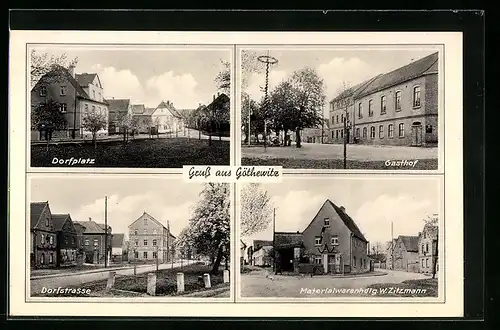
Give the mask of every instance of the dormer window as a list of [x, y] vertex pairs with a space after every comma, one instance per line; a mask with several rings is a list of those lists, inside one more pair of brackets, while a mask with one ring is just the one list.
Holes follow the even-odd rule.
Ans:
[[67, 87], [65, 86], [60, 86], [60, 96], [64, 96], [67, 95]]
[[325, 227], [329, 227], [330, 225], [330, 219], [329, 218], [325, 218], [324, 221], [324, 225]]
[[317, 236], [315, 238], [315, 245], [319, 246], [320, 244], [321, 246], [321, 237]]
[[47, 96], [47, 91], [46, 87], [41, 87], [39, 91], [39, 96], [43, 97]]
[[332, 237], [331, 238], [331, 245], [335, 245], [334, 246], [338, 245], [338, 236], [334, 236]]

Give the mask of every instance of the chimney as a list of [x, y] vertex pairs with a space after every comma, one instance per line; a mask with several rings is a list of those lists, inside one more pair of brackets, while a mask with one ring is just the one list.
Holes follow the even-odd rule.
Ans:
[[75, 67], [74, 65], [70, 65], [68, 68], [68, 70], [70, 74], [74, 79], [75, 75], [74, 71]]
[[220, 95], [219, 91], [218, 93], [217, 91], [217, 97], [221, 96]]
[[341, 211], [345, 213], [345, 207], [344, 206], [340, 206], [340, 209], [343, 210]]
[[298, 234], [301, 232], [297, 231], [295, 232]]
[[92, 218], [90, 216], [88, 221], [92, 221]]
[[216, 97], [214, 93], [213, 98], [214, 101]]

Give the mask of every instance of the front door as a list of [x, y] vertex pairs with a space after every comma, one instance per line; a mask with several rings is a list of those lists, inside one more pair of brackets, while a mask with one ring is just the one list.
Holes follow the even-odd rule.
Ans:
[[412, 128], [412, 145], [415, 146], [421, 146], [422, 144], [422, 125], [413, 125]]

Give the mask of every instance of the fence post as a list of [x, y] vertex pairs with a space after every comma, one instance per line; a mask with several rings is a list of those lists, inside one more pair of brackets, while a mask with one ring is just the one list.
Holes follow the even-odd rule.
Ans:
[[205, 273], [203, 276], [203, 277], [205, 288], [211, 288], [210, 275], [211, 274]]
[[106, 288], [107, 291], [111, 290], [113, 288], [115, 281], [116, 272], [113, 271], [108, 273], [108, 276]]
[[223, 283], [229, 283], [229, 270], [224, 270], [223, 273]]
[[177, 275], [177, 293], [184, 292], [185, 288], [184, 281], [184, 273], [180, 272], [178, 272]]
[[150, 273], [148, 274], [147, 285], [147, 294], [151, 296], [155, 296], [156, 292], [156, 274], [154, 273]]

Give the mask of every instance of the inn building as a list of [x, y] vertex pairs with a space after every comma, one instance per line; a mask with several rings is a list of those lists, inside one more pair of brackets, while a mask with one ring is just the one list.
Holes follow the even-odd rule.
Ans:
[[333, 143], [344, 143], [344, 138], [347, 143], [410, 146], [436, 146], [438, 141], [438, 52], [419, 59], [388, 73], [381, 74], [345, 90], [329, 102], [330, 112], [330, 124], [328, 142]]

